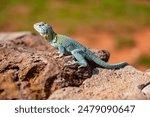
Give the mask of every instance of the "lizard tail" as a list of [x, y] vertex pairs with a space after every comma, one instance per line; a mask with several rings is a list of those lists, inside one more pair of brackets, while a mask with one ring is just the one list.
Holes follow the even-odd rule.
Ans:
[[95, 55], [93, 55], [95, 54], [89, 51], [87, 55], [87, 59], [88, 58], [93, 61], [97, 64], [104, 68], [111, 69], [117, 69], [122, 68], [130, 64], [126, 63], [128, 62], [123, 62], [115, 64], [109, 64], [105, 62], [99, 58]]

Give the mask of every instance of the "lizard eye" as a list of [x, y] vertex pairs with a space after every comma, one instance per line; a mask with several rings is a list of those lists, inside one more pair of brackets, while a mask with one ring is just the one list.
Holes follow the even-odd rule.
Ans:
[[40, 27], [45, 25], [43, 24], [39, 24]]

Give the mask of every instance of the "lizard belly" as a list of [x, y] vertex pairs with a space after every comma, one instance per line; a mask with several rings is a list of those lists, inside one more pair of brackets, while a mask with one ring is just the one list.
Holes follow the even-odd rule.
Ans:
[[65, 50], [70, 53], [72, 52], [70, 51], [78, 50], [78, 53], [82, 55], [83, 56], [85, 56], [85, 51], [86, 49], [85, 48], [81, 48], [77, 46], [72, 45], [68, 45], [70, 46], [65, 47]]
[[64, 48], [66, 49], [66, 51], [70, 52], [76, 49], [76, 48], [72, 46], [68, 46]]

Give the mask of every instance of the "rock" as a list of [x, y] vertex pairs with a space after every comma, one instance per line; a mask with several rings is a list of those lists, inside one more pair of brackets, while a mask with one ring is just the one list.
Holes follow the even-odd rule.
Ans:
[[150, 85], [145, 86], [142, 90], [142, 91], [146, 96], [150, 98]]
[[144, 72], [149, 75], [150, 75], [150, 69], [148, 69]]
[[55, 91], [51, 96], [50, 94], [49, 99], [150, 99], [149, 97], [148, 97], [141, 91], [143, 87], [144, 86], [150, 81], [150, 77], [142, 72], [135, 69], [134, 67], [130, 66], [126, 66], [125, 68], [117, 70], [110, 70], [99, 68], [98, 67], [99, 73], [95, 75], [94, 75], [90, 78], [85, 80], [80, 87], [68, 87]]
[[[149, 94], [145, 90], [150, 81], [150, 75], [145, 72], [140, 71], [131, 66], [126, 66], [125, 68], [113, 70], [101, 68], [97, 68], [93, 62], [89, 62], [90, 66], [86, 68], [78, 69], [76, 65], [72, 66], [64, 66], [64, 62], [65, 63], [70, 60], [74, 60], [74, 56], [65, 56], [61, 58], [56, 58], [57, 54], [57, 50], [52, 47], [47, 43], [39, 36], [34, 35], [31, 33], [21, 32], [17, 33], [6, 33], [0, 34], [0, 99], [150, 99]], [[103, 60], [107, 62], [110, 55], [108, 51], [104, 50], [99, 51], [91, 50]]]
[[[73, 60], [74, 58], [72, 56], [60, 58], [55, 59], [56, 53], [56, 49], [53, 48], [49, 45], [42, 39], [33, 35], [24, 33], [15, 33], [15, 37], [13, 32], [12, 34], [12, 39], [10, 38], [11, 34], [5, 33], [7, 34], [3, 34], [4, 39], [0, 40], [0, 99], [47, 99], [49, 95], [51, 95], [54, 91], [64, 87], [73, 86], [77, 86], [81, 85], [83, 81], [87, 78], [90, 78], [92, 75], [92, 67], [82, 68], [84, 69], [79, 69], [75, 66], [69, 67], [64, 66], [64, 62], [65, 63], [69, 60]], [[101, 58], [107, 61], [108, 57], [102, 56]], [[105, 51], [102, 51], [102, 53], [105, 55]]]
[[4, 32], [0, 32], [0, 40], [13, 40], [14, 39], [23, 37], [28, 35], [32, 35], [32, 33], [28, 31], [24, 31], [26, 32], [6, 32], [8, 33]]

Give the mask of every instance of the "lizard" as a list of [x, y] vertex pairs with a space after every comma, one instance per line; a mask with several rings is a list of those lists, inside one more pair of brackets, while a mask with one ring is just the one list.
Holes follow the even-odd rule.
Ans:
[[59, 57], [61, 57], [65, 55], [73, 55], [75, 57], [76, 61], [67, 61], [69, 62], [64, 65], [72, 65], [77, 64], [79, 65], [78, 68], [83, 68], [88, 66], [88, 64], [87, 60], [89, 61], [93, 61], [95, 63], [99, 66], [108, 69], [119, 69], [128, 65], [128, 63], [127, 62], [123, 62], [115, 64], [109, 64], [102, 60], [98, 57], [86, 47], [81, 44], [73, 39], [65, 35], [59, 34], [58, 34], [53, 30], [52, 26], [44, 22], [38, 22], [33, 25], [34, 29], [52, 46], [58, 49]]

